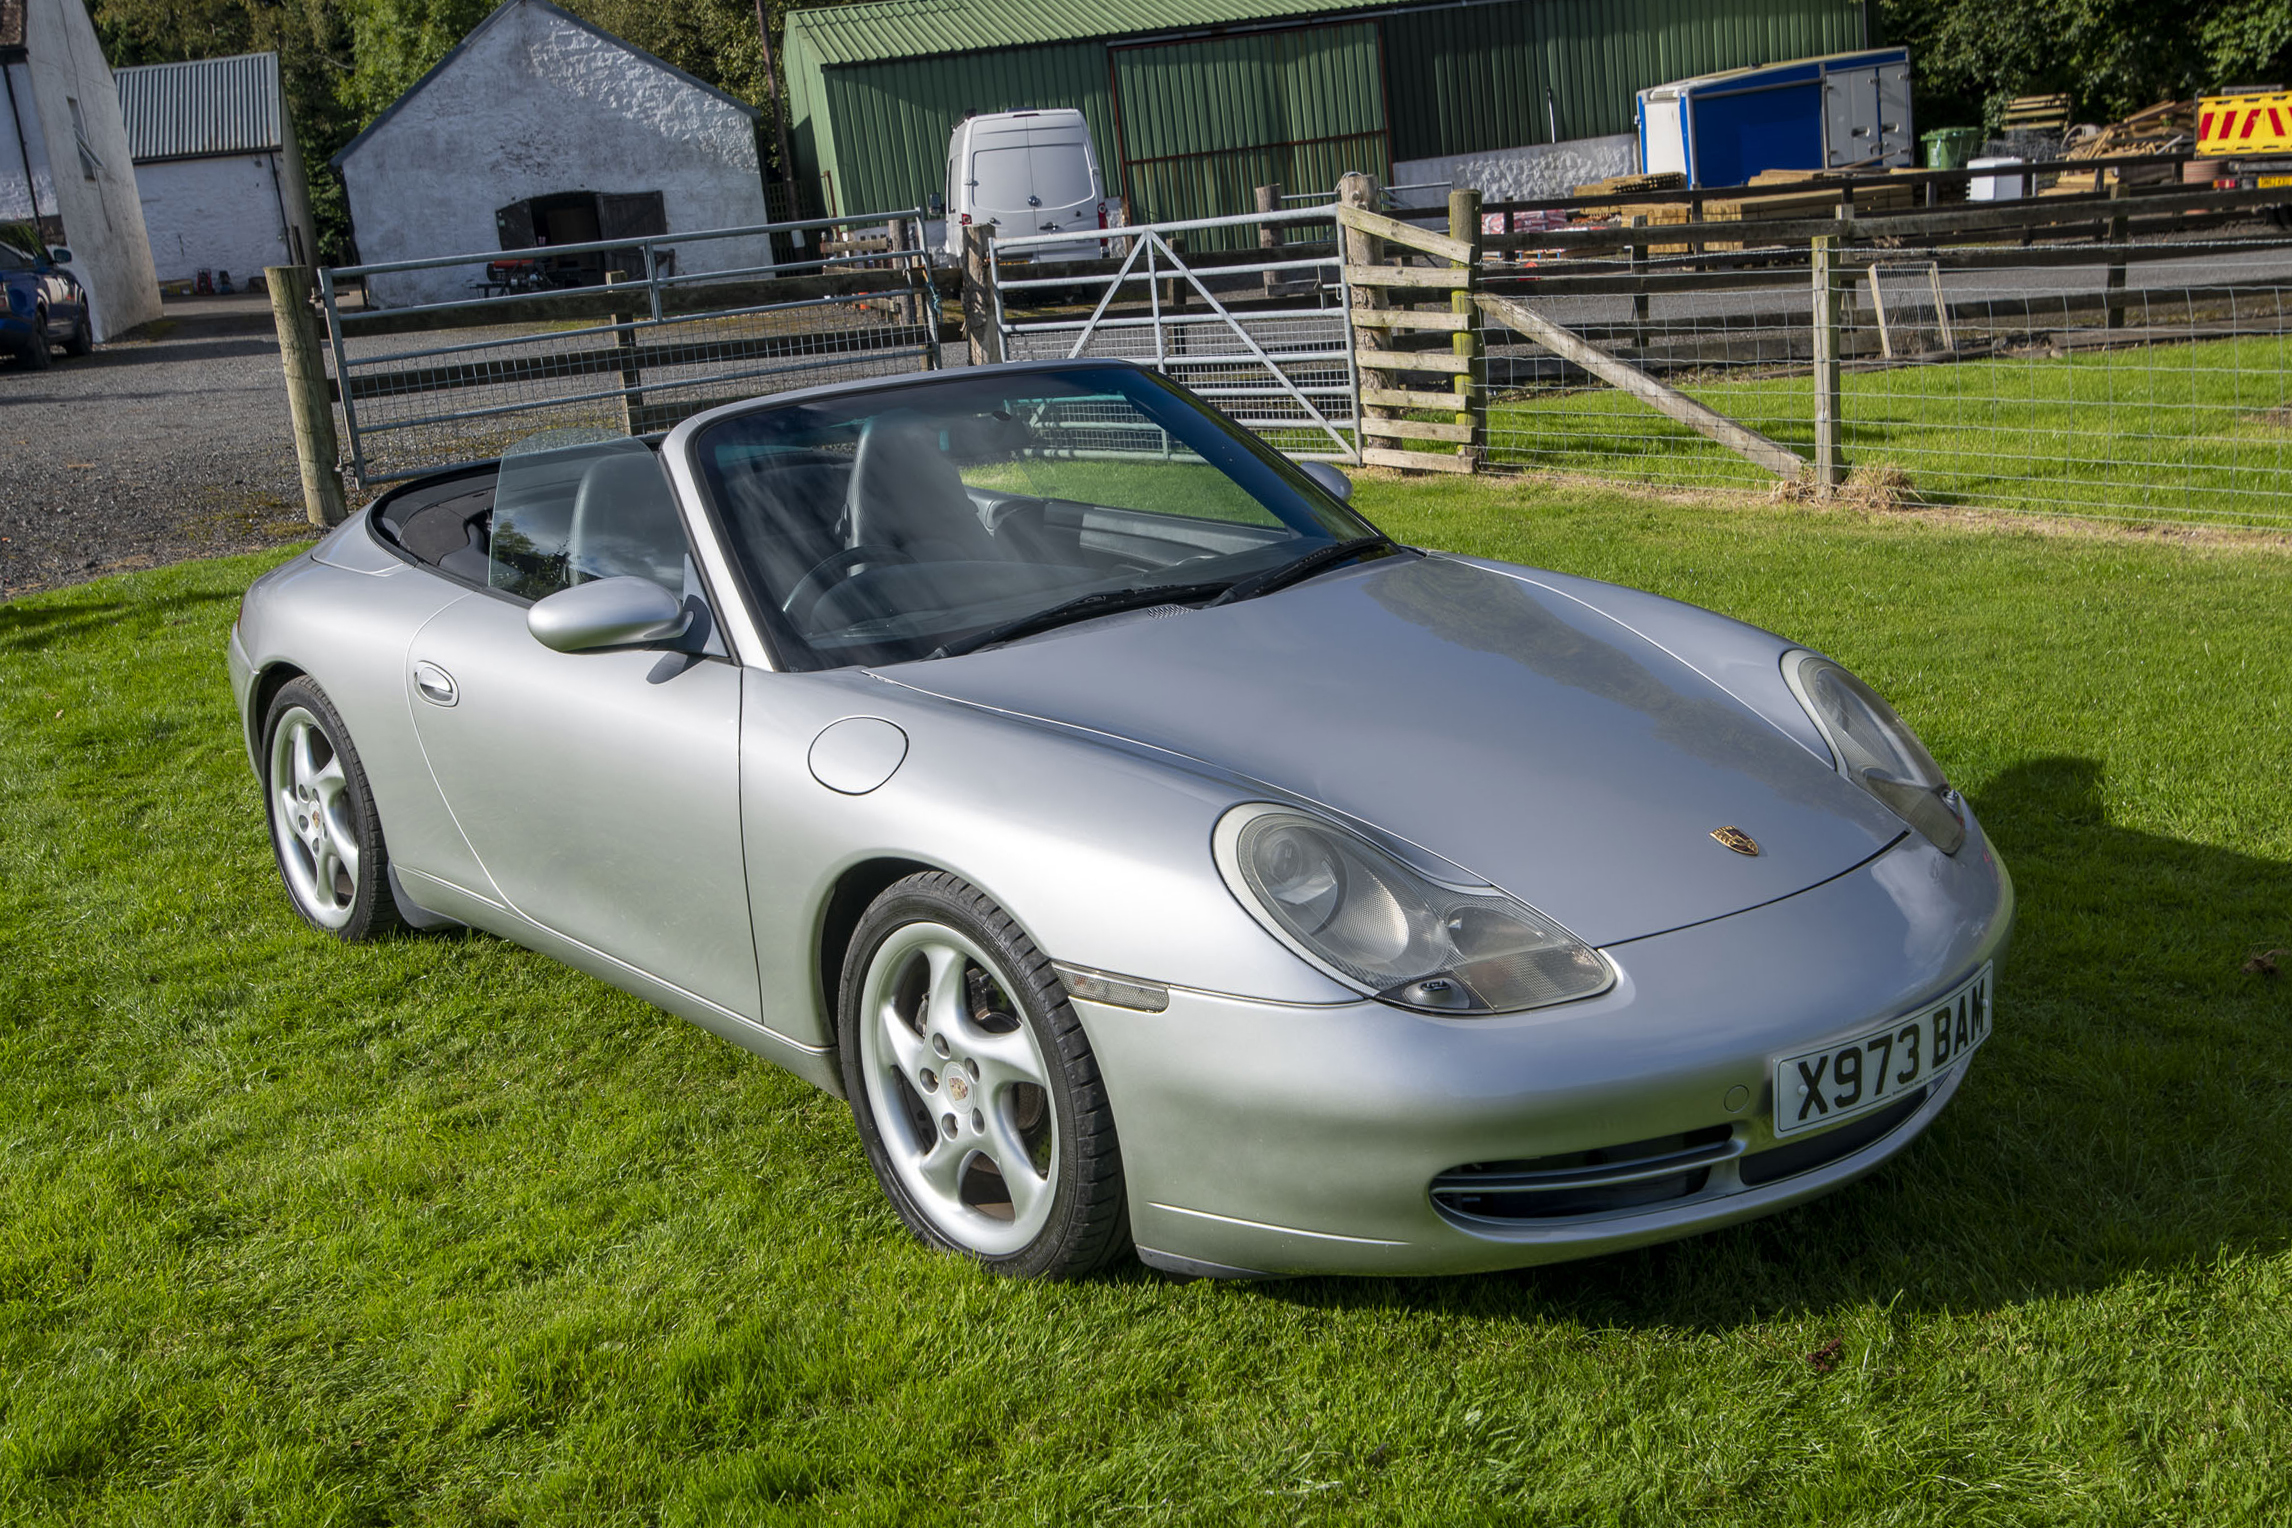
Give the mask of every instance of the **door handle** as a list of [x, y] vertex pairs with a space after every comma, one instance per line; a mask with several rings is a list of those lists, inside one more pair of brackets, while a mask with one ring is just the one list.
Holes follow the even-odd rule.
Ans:
[[454, 680], [445, 670], [434, 663], [424, 660], [414, 663], [413, 674], [415, 687], [425, 700], [443, 707], [453, 707], [458, 701], [458, 690]]

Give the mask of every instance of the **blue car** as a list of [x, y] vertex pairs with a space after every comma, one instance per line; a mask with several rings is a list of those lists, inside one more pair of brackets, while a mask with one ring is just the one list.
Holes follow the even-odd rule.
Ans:
[[19, 357], [27, 365], [37, 370], [52, 364], [51, 346], [61, 345], [71, 355], [88, 355], [93, 345], [91, 313], [86, 293], [79, 281], [63, 268], [70, 260], [70, 251], [59, 247], [42, 254], [29, 252], [13, 243], [0, 242], [0, 288], [5, 290], [5, 303], [0, 305], [0, 348]]

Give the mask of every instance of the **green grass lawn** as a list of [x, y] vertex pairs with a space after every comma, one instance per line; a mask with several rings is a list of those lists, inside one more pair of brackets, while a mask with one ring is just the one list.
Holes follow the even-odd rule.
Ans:
[[[2292, 339], [2264, 337], [1866, 371], [1847, 371], [1842, 381], [1843, 451], [1851, 467], [1899, 467], [1930, 502], [2111, 518], [2292, 526]], [[1612, 388], [1534, 395], [1491, 407], [1490, 455], [1500, 463], [1689, 486], [1763, 487], [1773, 481], [1765, 472]], [[1810, 377], [1767, 380], [1705, 379], [1683, 387], [1700, 401], [1808, 456], [1813, 452], [1813, 395]]]
[[1576, 1265], [1457, 1280], [1173, 1285], [1134, 1267], [1085, 1286], [1018, 1286], [924, 1251], [902, 1233], [867, 1172], [844, 1106], [590, 979], [487, 937], [409, 938], [349, 949], [304, 929], [279, 892], [225, 687], [223, 637], [256, 559], [192, 564], [0, 604], [0, 1523], [815, 1523], [2262, 1524], [2292, 1520], [2292, 984], [2239, 970], [2254, 949], [2292, 945], [2292, 558], [2279, 549], [2065, 537], [1780, 507], [1695, 506], [1447, 481], [1363, 484], [1361, 505], [1401, 537], [1617, 579], [1713, 606], [1823, 646], [1891, 695], [1974, 800], [2020, 883], [2021, 925], [1999, 979], [1998, 1027], [1951, 1111], [1897, 1164], [1817, 1204], [1720, 1234]]

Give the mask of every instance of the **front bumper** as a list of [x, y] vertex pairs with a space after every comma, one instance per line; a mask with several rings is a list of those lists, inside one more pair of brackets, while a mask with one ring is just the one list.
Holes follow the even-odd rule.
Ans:
[[[1772, 1074], [1777, 1058], [1864, 1032], [1948, 990], [2003, 950], [2013, 916], [2012, 882], [1977, 827], [1954, 858], [1912, 835], [1845, 876], [1758, 909], [1607, 948], [1620, 981], [1599, 999], [1501, 1018], [1441, 1019], [1368, 1002], [1311, 1008], [1179, 990], [1158, 1015], [1076, 1001], [1112, 1099], [1129, 1186], [1133, 1235], [1146, 1262], [1181, 1272], [1226, 1274], [1462, 1274], [1578, 1258], [1702, 1232], [1800, 1203], [1858, 1178], [1907, 1146], [1956, 1094], [1969, 1062], [1934, 1077], [1923, 1100], [1889, 1132], [1806, 1170], [1747, 1186], [1741, 1168], [1774, 1145]], [[1682, 1196], [1637, 1207], [1498, 1223], [1436, 1209], [1431, 1180], [1461, 1165], [1546, 1157], [1687, 1133], [1726, 1134], [1729, 1150]]]

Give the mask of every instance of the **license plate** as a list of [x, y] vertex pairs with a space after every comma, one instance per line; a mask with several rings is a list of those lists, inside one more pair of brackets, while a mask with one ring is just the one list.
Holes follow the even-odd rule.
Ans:
[[1774, 1131], [1779, 1136], [1840, 1122], [1877, 1109], [1960, 1064], [1988, 1037], [1992, 967], [1986, 964], [1972, 979], [1933, 1003], [1850, 1042], [1782, 1059], [1776, 1064]]
[[2256, 177], [2258, 188], [2274, 188], [2292, 186], [2292, 174], [2265, 174]]

